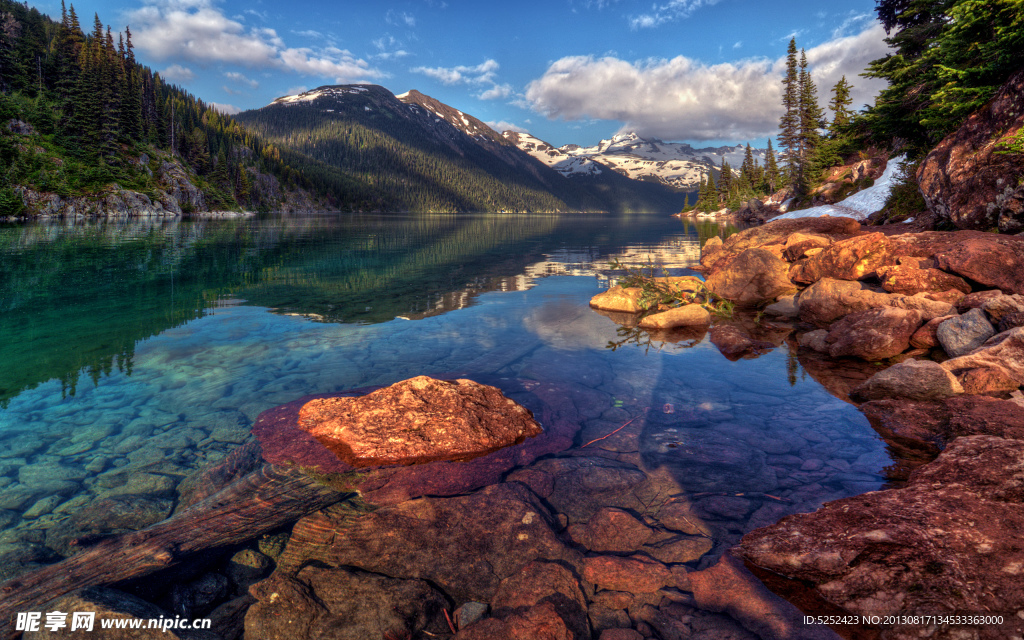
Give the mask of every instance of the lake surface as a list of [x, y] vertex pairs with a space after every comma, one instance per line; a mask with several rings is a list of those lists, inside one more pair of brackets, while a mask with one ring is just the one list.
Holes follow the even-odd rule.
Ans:
[[[249, 428], [260, 412], [306, 395], [391, 383], [417, 375], [459, 372], [510, 389], [548, 381], [594, 391], [593, 411], [584, 411], [578, 445], [640, 416], [637, 450], [647, 467], [671, 470], [681, 495], [691, 496], [713, 527], [716, 553], [734, 543], [746, 531], [830, 500], [880, 488], [891, 460], [884, 445], [856, 408], [832, 396], [812, 378], [785, 344], [760, 358], [729, 362], [702, 336], [669, 340], [628, 331], [588, 307], [588, 299], [614, 282], [611, 259], [633, 266], [656, 264], [676, 276], [697, 262], [702, 241], [733, 230], [655, 216], [433, 215], [355, 215], [342, 214], [213, 221], [139, 221], [0, 226], [0, 578], [61, 558], [81, 535], [112, 533], [142, 527], [173, 513], [183, 479], [250, 439]], [[111, 503], [128, 512], [111, 517]]]

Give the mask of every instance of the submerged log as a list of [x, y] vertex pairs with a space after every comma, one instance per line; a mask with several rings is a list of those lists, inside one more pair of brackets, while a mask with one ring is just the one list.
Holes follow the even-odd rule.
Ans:
[[0, 638], [14, 638], [20, 633], [13, 630], [17, 612], [40, 611], [43, 604], [57, 597], [85, 587], [110, 584], [147, 575], [179, 563], [197, 551], [241, 543], [345, 499], [348, 494], [329, 488], [293, 467], [265, 464], [261, 468], [230, 483], [226, 487], [167, 520], [140, 531], [111, 538], [61, 562], [18, 577], [0, 585]]

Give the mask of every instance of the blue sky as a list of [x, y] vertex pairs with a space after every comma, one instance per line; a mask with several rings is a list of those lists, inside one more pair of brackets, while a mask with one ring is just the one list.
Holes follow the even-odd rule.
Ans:
[[[759, 141], [776, 133], [784, 53], [790, 36], [806, 49], [823, 106], [828, 101], [829, 88], [844, 74], [853, 85], [856, 108], [871, 100], [881, 84], [858, 77], [867, 62], [885, 54], [884, 33], [873, 17], [874, 0], [817, 1], [685, 0], [555, 0], [515, 3], [467, 2], [456, 0], [409, 0], [405, 2], [184, 0], [79, 0], [73, 3], [83, 24], [91, 24], [94, 12], [115, 30], [131, 25], [138, 59], [189, 91], [227, 111], [260, 107], [280, 96], [327, 84], [373, 82], [398, 93], [414, 88], [500, 128], [523, 129], [553, 144], [592, 144], [623, 130], [698, 145]], [[36, 3], [40, 10], [59, 18], [59, 0]]]

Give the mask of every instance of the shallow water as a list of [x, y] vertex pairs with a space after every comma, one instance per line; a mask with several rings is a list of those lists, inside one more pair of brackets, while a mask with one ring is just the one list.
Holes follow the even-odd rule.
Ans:
[[144, 526], [173, 512], [182, 479], [246, 441], [258, 413], [305, 395], [395, 382], [416, 375], [465, 371], [510, 389], [550, 380], [590, 391], [578, 444], [600, 437], [635, 417], [633, 428], [592, 448], [605, 455], [623, 455], [689, 497], [714, 529], [719, 552], [748, 530], [829, 500], [880, 488], [891, 461], [883, 444], [856, 408], [833, 397], [804, 371], [785, 345], [755, 360], [727, 361], [709, 342], [630, 339], [611, 319], [590, 310], [586, 302], [618, 276], [607, 267], [611, 258], [636, 267], [651, 262], [679, 275], [696, 262], [703, 239], [729, 230], [661, 217], [328, 215], [243, 220], [0, 226], [0, 577], [60, 558], [74, 537], [88, 531], [92, 507], [103, 499], [145, 495], [136, 518], [106, 525], [113, 532]]

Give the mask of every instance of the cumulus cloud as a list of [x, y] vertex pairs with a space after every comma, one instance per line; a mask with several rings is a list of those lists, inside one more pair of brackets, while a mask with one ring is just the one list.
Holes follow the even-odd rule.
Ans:
[[493, 83], [499, 65], [494, 59], [489, 59], [484, 62], [475, 66], [437, 67], [417, 67], [410, 69], [411, 72], [423, 74], [441, 82], [446, 85], [452, 85], [462, 83], [474, 84]]
[[159, 72], [161, 77], [172, 82], [181, 83], [185, 83], [194, 80], [195, 75], [190, 69], [177, 64], [174, 64]]
[[411, 72], [423, 74], [446, 85], [455, 85], [462, 84], [472, 86], [485, 87], [475, 97], [484, 100], [491, 100], [508, 98], [513, 92], [512, 86], [508, 84], [499, 84], [496, 78], [500, 65], [494, 59], [487, 59], [483, 63], [473, 66], [439, 67], [417, 67], [410, 69]]
[[512, 92], [512, 87], [508, 84], [495, 85], [480, 93], [477, 97], [482, 100], [491, 100], [507, 98]]
[[241, 112], [241, 109], [233, 105], [213, 102], [207, 102], [206, 104], [210, 107], [219, 112], [226, 115], [233, 115]]
[[644, 14], [631, 18], [630, 25], [633, 29], [652, 28], [670, 22], [688, 17], [695, 11], [701, 7], [715, 5], [720, 0], [671, 0], [663, 5], [655, 4], [650, 13]]
[[229, 18], [209, 0], [153, 0], [151, 4], [129, 13], [129, 20], [136, 27], [133, 34], [135, 45], [157, 59], [181, 59], [204, 63], [220, 62], [256, 68], [274, 68], [330, 78], [339, 83], [383, 77], [383, 73], [349, 52], [332, 48], [316, 51], [309, 48], [289, 48], [273, 28], [249, 28], [237, 20]]
[[[745, 140], [776, 135], [781, 111], [781, 82], [785, 69], [785, 57], [776, 60], [758, 59], [711, 65], [684, 57], [629, 62], [612, 57], [573, 56], [554, 61], [542, 76], [528, 84], [524, 99], [530, 108], [552, 119], [576, 121], [592, 118], [622, 121], [622, 129], [670, 140]], [[852, 94], [855, 107], [871, 101], [885, 82], [857, 77], [869, 61], [882, 57], [888, 51], [881, 26], [876, 24], [856, 35], [838, 38], [806, 51], [821, 106], [827, 105], [832, 87], [844, 74], [854, 87]]]
[[500, 134], [506, 131], [513, 131], [521, 133], [530, 133], [527, 129], [523, 127], [507, 121], [502, 120], [500, 121], [488, 121], [484, 123]]

